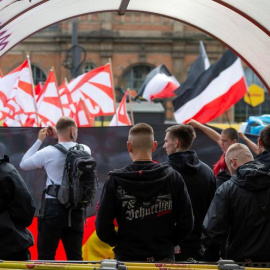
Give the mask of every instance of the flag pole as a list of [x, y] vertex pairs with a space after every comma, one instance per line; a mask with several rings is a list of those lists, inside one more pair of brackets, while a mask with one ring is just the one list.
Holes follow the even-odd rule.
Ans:
[[134, 116], [133, 112], [132, 103], [130, 92], [130, 88], [128, 88], [127, 91], [128, 91], [129, 101], [130, 106], [128, 107], [130, 107], [131, 121], [132, 125], [134, 125]]
[[84, 101], [84, 99], [83, 101], [80, 97], [80, 101], [81, 101], [84, 108], [84, 110], [88, 119], [88, 122], [92, 124], [92, 118], [86, 105]]
[[34, 105], [35, 109], [37, 125], [39, 126], [41, 124], [40, 121], [39, 117], [38, 116], [38, 110], [36, 102], [36, 98], [34, 89], [33, 85], [34, 87], [33, 77], [32, 70], [31, 66], [30, 57], [31, 56], [27, 55], [27, 60], [28, 62], [30, 75], [31, 85], [32, 92]]
[[54, 75], [55, 81], [57, 92], [58, 97], [60, 104], [61, 108], [62, 116], [64, 116], [64, 112], [61, 100], [59, 93], [59, 88], [55, 72], [53, 65], [51, 69]]
[[111, 58], [109, 58], [110, 71], [111, 71], [110, 73], [112, 85], [113, 92], [114, 98], [115, 113], [116, 119], [116, 124], [118, 127], [118, 118], [117, 114], [116, 101], [116, 97], [114, 85], [113, 73], [112, 64]]

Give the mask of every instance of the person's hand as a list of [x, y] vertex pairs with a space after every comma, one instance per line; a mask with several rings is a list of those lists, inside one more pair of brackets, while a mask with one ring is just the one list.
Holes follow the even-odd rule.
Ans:
[[239, 131], [238, 134], [239, 138], [243, 140], [245, 139], [245, 136], [243, 132]]
[[198, 128], [200, 125], [201, 124], [197, 121], [193, 119], [192, 119], [187, 123], [190, 125], [195, 128]]
[[39, 131], [38, 136], [38, 138], [42, 143], [44, 140], [47, 136], [48, 132], [48, 128], [43, 128]]
[[48, 132], [47, 136], [50, 136], [55, 139], [58, 139], [58, 134], [57, 136], [56, 128], [52, 126], [48, 126]]

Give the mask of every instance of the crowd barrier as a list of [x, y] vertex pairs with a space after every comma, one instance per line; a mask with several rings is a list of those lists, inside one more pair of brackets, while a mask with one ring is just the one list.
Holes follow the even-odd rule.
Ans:
[[[163, 270], [267, 270], [270, 265], [269, 263], [254, 263], [257, 265], [262, 265], [265, 267], [255, 267], [245, 266], [246, 263], [237, 263], [231, 260], [221, 260], [216, 263], [196, 262], [191, 264], [187, 262], [171, 263], [151, 263], [129, 262], [122, 262], [115, 260], [111, 260], [107, 259], [107, 260], [88, 262], [80, 262], [46, 261], [0, 261], [0, 270], [30, 269], [41, 270], [158, 270], [156, 269]], [[251, 262], [247, 263], [251, 265]]]

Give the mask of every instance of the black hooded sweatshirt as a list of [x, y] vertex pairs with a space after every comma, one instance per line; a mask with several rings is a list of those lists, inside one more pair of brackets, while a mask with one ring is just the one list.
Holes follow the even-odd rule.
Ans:
[[[207, 253], [212, 255], [213, 260], [219, 259], [217, 253], [220, 242], [224, 236], [228, 235], [226, 251], [226, 259], [231, 259], [239, 262], [248, 259], [259, 262], [268, 262], [270, 257], [269, 255], [270, 247], [270, 167], [255, 161], [252, 161], [240, 166], [230, 180], [225, 183], [217, 190], [208, 212], [204, 221], [204, 241], [207, 247]], [[269, 210], [264, 213], [262, 209], [262, 205], [264, 205], [264, 209]]]
[[7, 260], [15, 254], [26, 250], [33, 245], [33, 239], [32, 234], [28, 231], [26, 227], [30, 226], [33, 219], [36, 207], [33, 200], [24, 181], [19, 173], [12, 164], [5, 162], [1, 162], [0, 165], [0, 259]]
[[[96, 231], [99, 238], [103, 241], [111, 246], [115, 246], [114, 250], [116, 259], [128, 261], [146, 261], [149, 257], [157, 261], [167, 258], [173, 258], [174, 251], [174, 247], [190, 234], [193, 228], [193, 214], [190, 199], [184, 182], [181, 176], [169, 166], [150, 162], [135, 162], [121, 169], [110, 172], [102, 192], [96, 218]], [[115, 230], [114, 221], [115, 217], [118, 224], [118, 231]]]
[[186, 184], [188, 190], [192, 205], [194, 217], [194, 228], [190, 236], [185, 240], [180, 245], [183, 252], [187, 249], [191, 250], [201, 250], [202, 246], [201, 242], [202, 228], [203, 221], [211, 202], [215, 192], [216, 186], [214, 174], [211, 168], [207, 165], [198, 159], [198, 157], [195, 151], [186, 151], [184, 152], [177, 152], [172, 154], [168, 156], [168, 160], [166, 163], [172, 166], [172, 168], [179, 172], [183, 178]]

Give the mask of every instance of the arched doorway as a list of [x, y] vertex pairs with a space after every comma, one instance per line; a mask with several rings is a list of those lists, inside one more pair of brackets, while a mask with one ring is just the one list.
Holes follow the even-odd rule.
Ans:
[[96, 1], [91, 6], [88, 1], [67, 0], [47, 1], [38, 0], [33, 3], [29, 1], [2, 1], [0, 4], [0, 15], [1, 19], [0, 36], [0, 55], [4, 54], [23, 39], [45, 27], [59, 21], [84, 14], [97, 12], [116, 11], [122, 14], [128, 11], [147, 12], [163, 15], [189, 24], [207, 33], [228, 46], [238, 54], [262, 80], [269, 91], [270, 89], [270, 74], [269, 70], [270, 54], [270, 27], [268, 17], [270, 6], [270, 2], [266, 0], [262, 0], [259, 5], [254, 1], [250, 0], [246, 1], [242, 0], [234, 3], [236, 1], [188, 0], [169, 0], [165, 3], [161, 0], [126, 0]]

